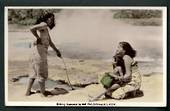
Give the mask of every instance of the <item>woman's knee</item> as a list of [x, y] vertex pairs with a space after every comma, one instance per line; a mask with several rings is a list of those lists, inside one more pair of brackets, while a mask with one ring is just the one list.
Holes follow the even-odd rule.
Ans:
[[125, 98], [126, 94], [122, 88], [120, 88], [112, 92], [112, 98], [117, 99], [121, 99]]

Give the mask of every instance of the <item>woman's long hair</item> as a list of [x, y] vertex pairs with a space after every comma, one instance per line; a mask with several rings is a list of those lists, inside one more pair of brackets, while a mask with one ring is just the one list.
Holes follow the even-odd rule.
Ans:
[[119, 43], [125, 51], [125, 52], [122, 56], [122, 53], [117, 53], [113, 56], [114, 60], [115, 58], [116, 66], [120, 66], [122, 69], [124, 75], [126, 73], [125, 66], [123, 58], [123, 55], [128, 55], [132, 58], [134, 58], [136, 56], [136, 52], [131, 46], [128, 42], [121, 42]]
[[[41, 24], [39, 23], [43, 22], [47, 23], [48, 18], [52, 17], [56, 18], [55, 17], [53, 13], [46, 12], [48, 13], [45, 14], [40, 16], [37, 20], [35, 24]], [[55, 25], [55, 19], [54, 19], [51, 25], [48, 25], [48, 26], [51, 30]]]
[[129, 55], [132, 59], [133, 58], [136, 56], [136, 50], [133, 49], [131, 45], [127, 42], [121, 42], [119, 43], [125, 51], [125, 55]]

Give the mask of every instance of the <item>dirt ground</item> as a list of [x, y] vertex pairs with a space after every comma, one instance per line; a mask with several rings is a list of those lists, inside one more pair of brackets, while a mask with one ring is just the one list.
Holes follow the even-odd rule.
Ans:
[[[9, 79], [8, 86], [8, 100], [14, 102], [18, 102], [25, 101], [29, 102], [34, 101], [38, 102], [39, 101], [46, 101], [51, 102], [49, 101], [66, 102], [88, 102], [89, 98], [89, 94], [91, 96], [95, 96], [99, 94], [104, 91], [103, 87], [99, 84], [92, 84], [85, 87], [77, 90], [69, 91], [69, 93], [62, 95], [43, 97], [39, 94], [34, 94], [30, 96], [29, 97], [25, 96], [26, 86], [18, 82], [12, 82], [10, 81], [12, 77], [16, 77], [16, 75], [13, 75], [14, 71], [10, 70], [8, 71], [13, 72], [13, 74], [8, 75]], [[163, 74], [159, 73], [156, 74], [144, 76], [142, 78], [142, 85], [141, 90], [143, 91], [144, 95], [145, 96], [122, 100], [106, 99], [101, 99], [105, 97], [103, 95], [99, 101], [104, 102], [116, 102], [114, 101], [123, 102], [133, 102], [158, 103], [162, 101], [163, 101]], [[110, 69], [105, 68], [109, 66], [107, 62], [91, 60], [83, 61], [85, 62], [81, 63], [80, 64], [78, 60], [72, 60], [66, 59], [67, 63], [71, 63], [67, 61], [71, 61], [72, 65], [71, 66], [76, 68], [71, 72], [69, 76], [72, 84], [83, 83], [92, 82], [92, 81], [96, 82], [98, 78], [102, 75], [102, 70], [99, 69], [103, 69], [103, 72]], [[66, 80], [66, 75], [62, 74], [62, 75], [59, 73], [64, 73], [66, 72], [62, 72], [63, 66], [58, 61], [58, 65], [55, 61], [53, 65], [52, 62], [49, 68], [49, 78], [51, 78], [54, 80], [58, 80], [58, 79], [62, 80]], [[18, 73], [15, 72], [16, 74], [20, 74], [26, 69], [20, 68], [18, 68], [23, 70], [18, 71], [16, 67], [21, 66], [19, 67], [24, 67], [24, 65], [17, 65], [20, 63], [15, 62], [15, 68]], [[85, 70], [89, 69], [88, 71], [91, 72], [96, 72], [95, 74], [91, 73], [88, 74], [89, 73]], [[56, 69], [60, 66], [61, 65], [60, 69]], [[79, 66], [83, 66], [84, 71], [83, 69]], [[106, 64], [106, 66], [105, 66], [101, 64]], [[58, 66], [57, 68], [53, 66]], [[83, 74], [85, 73], [89, 76]], [[48, 89], [46, 90], [50, 90], [52, 89]], [[93, 79], [90, 78], [94, 77], [93, 78]], [[152, 96], [155, 95], [154, 97]]]

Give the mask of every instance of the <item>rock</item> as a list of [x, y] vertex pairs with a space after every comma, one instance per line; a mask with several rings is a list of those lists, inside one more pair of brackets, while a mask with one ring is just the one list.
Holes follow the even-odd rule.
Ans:
[[84, 60], [82, 59], [80, 60], [78, 61], [80, 62], [84, 62]]
[[19, 75], [15, 77], [14, 76], [11, 80], [12, 82], [16, 82], [20, 80], [20, 78], [26, 77], [30, 76], [27, 74], [23, 75]]
[[65, 94], [69, 92], [63, 88], [59, 88], [55, 87], [54, 89], [50, 91], [52, 95], [54, 95]]
[[[44, 94], [44, 96], [52, 96], [53, 94], [52, 95], [51, 91], [46, 90]], [[35, 94], [36, 93], [41, 93], [40, 90], [36, 90]]]
[[11, 79], [12, 82], [16, 82], [19, 81], [19, 78], [15, 78], [15, 77]]
[[16, 78], [28, 77], [30, 76], [27, 74], [23, 75], [21, 75]]
[[147, 74], [143, 74], [143, 76], [148, 77], [149, 77], [153, 74], [149, 73]]
[[77, 84], [73, 84], [73, 86], [78, 87], [84, 88], [84, 87], [94, 84], [98, 84], [98, 82], [89, 82], [91, 83], [87, 83], [81, 84], [82, 83]]
[[71, 67], [71, 70], [75, 70], [77, 68]]

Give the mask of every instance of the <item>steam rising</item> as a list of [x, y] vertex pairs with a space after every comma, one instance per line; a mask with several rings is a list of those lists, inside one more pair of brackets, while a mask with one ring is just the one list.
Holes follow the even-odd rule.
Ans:
[[64, 51], [65, 49], [63, 48], [67, 47], [67, 50], [72, 50], [76, 49], [77, 54], [82, 52], [96, 50], [103, 52], [103, 57], [111, 57], [119, 41], [126, 41], [130, 43], [138, 52], [138, 56], [143, 57], [148, 57], [148, 56], [152, 58], [162, 57], [162, 27], [160, 26], [136, 26], [130, 25], [126, 23], [123, 21], [114, 19], [113, 16], [114, 12], [113, 12], [109, 10], [100, 10], [92, 9], [94, 10], [85, 9], [73, 10], [75, 9], [63, 10], [60, 13], [56, 14], [56, 27], [50, 32], [53, 40]]

